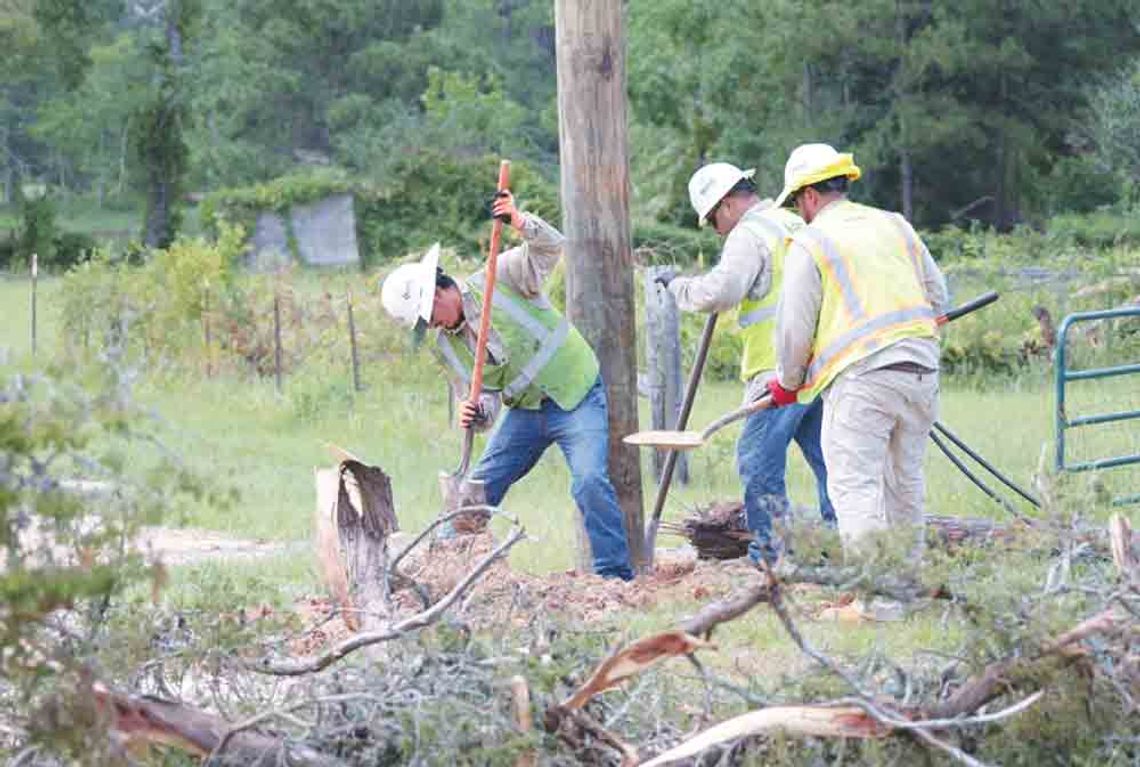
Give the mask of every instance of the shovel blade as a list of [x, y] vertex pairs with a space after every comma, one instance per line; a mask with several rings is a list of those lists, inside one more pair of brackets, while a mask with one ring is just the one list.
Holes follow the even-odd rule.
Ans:
[[686, 450], [698, 448], [705, 443], [701, 432], [689, 431], [651, 430], [639, 432], [625, 436], [622, 441], [632, 445], [679, 450]]
[[[463, 474], [440, 472], [439, 480], [443, 501], [443, 515], [451, 514], [465, 507], [486, 506], [485, 482], [472, 479]], [[457, 516], [450, 524], [455, 532], [465, 534], [483, 532], [491, 515], [486, 510], [477, 510]]]

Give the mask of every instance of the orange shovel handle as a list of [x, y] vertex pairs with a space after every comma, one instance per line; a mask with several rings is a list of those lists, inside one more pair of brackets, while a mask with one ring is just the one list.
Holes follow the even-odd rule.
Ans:
[[[477, 405], [482, 389], [487, 340], [489, 334], [493, 294], [496, 280], [497, 262], [501, 241], [503, 222], [496, 217], [493, 221], [485, 278], [485, 286], [482, 298], [482, 302], [469, 399], [471, 403]], [[501, 192], [509, 189], [510, 160], [502, 160], [500, 163], [497, 190]]]

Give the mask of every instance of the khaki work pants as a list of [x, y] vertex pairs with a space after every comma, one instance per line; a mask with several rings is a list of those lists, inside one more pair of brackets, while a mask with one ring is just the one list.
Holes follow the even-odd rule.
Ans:
[[922, 465], [928, 436], [938, 412], [938, 374], [879, 369], [852, 375], [839, 375], [824, 394], [825, 405], [822, 432], [822, 447], [828, 474], [828, 493], [835, 509], [846, 554], [858, 554], [860, 541], [869, 534], [889, 529], [913, 537], [912, 560], [920, 560], [924, 543], [923, 509], [925, 488]]

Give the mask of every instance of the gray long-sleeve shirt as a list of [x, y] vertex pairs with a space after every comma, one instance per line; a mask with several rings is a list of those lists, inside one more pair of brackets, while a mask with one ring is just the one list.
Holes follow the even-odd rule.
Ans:
[[[542, 295], [544, 283], [555, 268], [563, 253], [564, 236], [554, 227], [537, 216], [523, 213], [524, 222], [521, 231], [523, 242], [519, 245], [502, 252], [496, 261], [496, 284], [507, 286], [526, 298], [533, 299]], [[482, 309], [481, 303], [464, 283], [460, 287], [463, 302], [464, 322], [456, 329], [440, 331], [459, 335], [473, 356], [476, 350], [479, 321]], [[487, 417], [484, 428], [493, 422], [502, 404], [498, 391], [484, 390], [479, 402]], [[506, 358], [502, 341], [492, 324], [487, 341], [487, 362], [492, 365]], [[452, 390], [457, 400], [465, 400], [468, 395], [467, 384], [453, 375], [448, 375]]]
[[[784, 260], [783, 286], [778, 309], [776, 335], [778, 380], [783, 387], [790, 390], [798, 388], [804, 383], [823, 298], [822, 279], [816, 262], [802, 244], [793, 241]], [[922, 338], [907, 338], [892, 344], [848, 368], [843, 375], [854, 375], [904, 361], [913, 362], [933, 370], [939, 368], [939, 346], [937, 340]], [[949, 298], [944, 277], [928, 250], [915, 233], [913, 238], [921, 244], [922, 287], [927, 300], [937, 314], [943, 314], [948, 305]], [[826, 216], [832, 207], [846, 201], [838, 200], [824, 207], [815, 217]]]
[[[717, 265], [706, 274], [688, 277], [677, 277], [669, 283], [669, 289], [681, 310], [691, 312], [724, 312], [736, 306], [747, 297], [755, 299], [763, 298], [772, 287], [772, 256], [765, 240], [754, 231], [738, 223], [725, 238]], [[765, 210], [772, 205], [772, 200], [761, 200], [745, 212], [744, 217]]]

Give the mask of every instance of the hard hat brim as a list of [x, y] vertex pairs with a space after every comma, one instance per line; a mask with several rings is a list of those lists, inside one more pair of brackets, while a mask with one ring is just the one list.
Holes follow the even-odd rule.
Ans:
[[422, 298], [417, 317], [425, 323], [425, 329], [421, 331], [421, 338], [426, 329], [426, 325], [430, 324], [434, 306], [435, 292], [435, 281], [440, 255], [440, 243], [436, 242], [429, 250], [420, 262], [423, 274], [422, 279], [428, 283], [423, 286]]
[[853, 157], [849, 152], [838, 155], [836, 160], [828, 166], [797, 180], [794, 184], [785, 187], [774, 203], [776, 207], [782, 207], [791, 195], [808, 186], [833, 178], [844, 176], [851, 181], [857, 181], [861, 176], [861, 169], [854, 164]]

